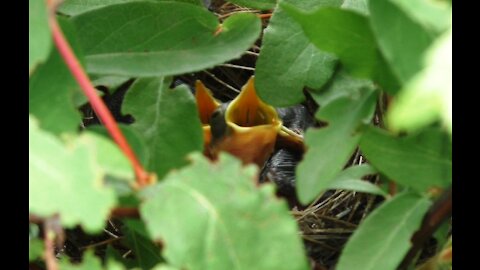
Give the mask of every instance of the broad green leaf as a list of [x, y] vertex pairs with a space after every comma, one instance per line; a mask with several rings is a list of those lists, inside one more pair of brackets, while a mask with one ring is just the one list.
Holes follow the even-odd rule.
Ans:
[[[276, 8], [267, 28], [265, 29], [262, 44], [262, 48], [256, 64], [255, 77], [255, 86], [260, 97], [266, 102], [272, 105], [282, 107], [297, 104], [304, 100], [303, 88], [306, 86], [313, 89], [319, 89], [330, 79], [336, 66], [337, 61], [335, 57], [328, 53], [321, 51], [314, 46], [304, 34], [301, 27], [298, 23], [285, 13], [281, 7]], [[322, 0], [308, 1], [300, 1], [284, 0], [280, 2], [290, 3], [296, 7], [311, 8], [315, 6], [339, 6], [342, 1], [326, 1]]]
[[433, 33], [440, 33], [448, 29], [451, 25], [451, 21], [452, 11], [451, 2], [447, 1], [429, 0], [389, 0], [403, 10], [413, 20], [422, 25], [422, 27]]
[[396, 270], [398, 265], [408, 251], [411, 245], [410, 239], [415, 231], [419, 228], [421, 222], [431, 203], [427, 198], [418, 195], [414, 193], [403, 193], [384, 203], [370, 214], [355, 231], [344, 248], [336, 268], [338, 270], [375, 270], [379, 269], [386, 270]]
[[135, 262], [135, 266], [139, 267], [142, 269], [148, 270], [152, 268], [157, 264], [165, 261], [160, 255], [160, 248], [152, 242], [146, 234], [143, 222], [136, 220], [128, 220], [126, 223], [126, 228], [122, 231], [125, 237], [125, 241], [132, 250]]
[[[58, 11], [66, 15], [75, 16], [85, 12], [111, 5], [129, 2], [142, 1], [144, 0], [66, 0], [59, 6]], [[202, 0], [171, 0], [171, 1], [188, 3], [200, 5], [202, 4]], [[152, 0], [155, 1], [160, 1], [158, 0]]]
[[375, 108], [376, 96], [376, 92], [369, 88], [359, 88], [359, 94], [335, 99], [319, 110], [316, 117], [320, 119], [328, 122], [328, 126], [320, 129], [311, 129], [306, 132], [305, 139], [308, 149], [303, 160], [296, 169], [297, 177], [297, 191], [300, 201], [305, 204], [310, 202], [323, 191], [327, 189], [336, 176], [342, 169], [354, 151], [360, 138], [360, 133], [357, 129], [362, 123], [371, 119]]
[[348, 168], [338, 174], [333, 181], [329, 185], [328, 189], [339, 189], [348, 190], [367, 193], [375, 194], [383, 196], [387, 196], [387, 193], [379, 187], [374, 184], [364, 180], [361, 180], [361, 178], [367, 175], [376, 174], [377, 172], [373, 167], [367, 164], [361, 164], [363, 165], [353, 166]]
[[87, 250], [84, 255], [81, 263], [77, 264], [73, 264], [68, 261], [68, 259], [64, 259], [60, 261], [58, 265], [60, 270], [103, 270], [102, 264], [100, 259], [94, 255], [94, 251], [92, 250]]
[[309, 269], [301, 240], [298, 235], [298, 227], [288, 210], [286, 203], [275, 198], [273, 185], [267, 184], [257, 187], [255, 182], [258, 172], [254, 166], [242, 167], [240, 161], [226, 154], [221, 154], [217, 162], [211, 163], [199, 153], [191, 156], [193, 162], [189, 167], [170, 173], [163, 182], [156, 185], [147, 194], [145, 202], [140, 208], [141, 214], [151, 235], [164, 243], [163, 254], [170, 265], [183, 269]]
[[[133, 150], [139, 160], [141, 164], [146, 164], [149, 159], [149, 152], [145, 142], [139, 132], [135, 130], [132, 126], [123, 124], [119, 124], [119, 128], [125, 137], [130, 146]], [[97, 125], [94, 125], [87, 127], [87, 130], [110, 139], [111, 138], [108, 132], [104, 126]]]
[[366, 16], [370, 15], [369, 14], [367, 3], [367, 0], [344, 0], [341, 7], [344, 9], [355, 11]]
[[369, 0], [370, 21], [378, 43], [381, 50], [387, 61], [398, 78], [404, 83], [406, 82], [421, 69], [421, 63], [423, 54], [433, 40], [434, 36], [406, 14], [391, 0]]
[[130, 182], [134, 182], [135, 177], [133, 169], [128, 159], [113, 141], [103, 136], [100, 136], [90, 132], [84, 132], [81, 137], [78, 138], [78, 143], [82, 144], [89, 148], [90, 152], [96, 157], [97, 165], [100, 166], [103, 171], [114, 177]]
[[394, 93], [399, 89], [398, 79], [394, 76], [381, 53], [376, 42], [375, 37], [370, 26], [368, 18], [355, 11], [329, 7], [320, 8], [313, 12], [302, 11], [288, 4], [282, 3], [279, 5], [295, 20], [300, 24], [307, 37], [320, 49], [329, 52], [334, 53], [340, 60], [345, 67], [352, 75], [362, 78], [370, 78], [382, 85], [387, 92]]
[[48, 56], [52, 43], [48, 21], [48, 13], [45, 1], [39, 0], [29, 0], [29, 71], [30, 75], [32, 72], [39, 63], [44, 61]]
[[314, 99], [319, 106], [323, 107], [327, 106], [330, 102], [334, 101], [342, 97], [354, 98], [360, 96], [363, 90], [367, 88], [374, 88], [374, 85], [371, 80], [355, 78], [350, 75], [346, 72], [344, 68], [340, 67], [335, 73], [333, 77], [325, 87], [319, 92], [312, 92], [311, 94]]
[[[34, 115], [39, 120], [41, 128], [57, 134], [60, 134], [65, 132], [76, 133], [81, 121], [80, 114], [74, 106], [73, 99], [74, 92], [78, 90], [78, 85], [56, 49], [54, 47], [46, 63], [40, 66], [31, 77], [29, 83], [29, 112]], [[82, 56], [81, 52], [76, 45], [75, 32], [72, 25], [66, 19], [58, 18], [60, 26], [69, 42], [72, 46], [77, 57], [81, 60]], [[33, 0], [41, 2], [40, 0]]]
[[66, 146], [52, 134], [39, 129], [35, 120], [30, 116], [29, 123], [29, 212], [44, 217], [59, 213], [61, 217], [61, 221], [64, 226], [70, 228], [81, 223], [87, 232], [97, 232], [103, 228], [104, 222], [115, 203], [115, 199], [113, 191], [105, 188], [102, 183], [104, 171], [98, 166], [98, 161], [87, 145], [80, 143]]
[[408, 130], [415, 130], [432, 123], [440, 118], [448, 131], [452, 134], [452, 31], [450, 30], [439, 38], [428, 51], [426, 57], [426, 68], [415, 76], [412, 80], [407, 83], [400, 93], [387, 114], [388, 126], [395, 130], [405, 129]]
[[418, 191], [423, 192], [432, 187], [444, 188], [451, 184], [452, 177], [451, 146], [451, 141], [447, 134], [438, 129], [428, 129], [419, 134], [411, 135], [407, 137], [395, 137], [387, 132], [377, 128], [370, 127], [366, 130], [361, 139], [360, 146], [363, 153], [372, 165], [379, 171], [383, 173], [393, 180], [403, 185], [411, 187]]
[[261, 28], [260, 19], [252, 14], [236, 14], [231, 16], [223, 22], [222, 31], [216, 35], [219, 25], [217, 17], [204, 8], [189, 4], [172, 2], [131, 2], [122, 4], [113, 5], [87, 12], [73, 18], [86, 56], [87, 68], [90, 73], [115, 75], [147, 77], [173, 75], [202, 70], [238, 57], [253, 44], [259, 36]]
[[355, 179], [346, 179], [344, 180], [338, 181], [334, 181], [329, 185], [328, 189], [337, 189], [354, 191], [358, 192], [374, 194], [379, 195], [386, 197], [388, 194], [383, 190], [379, 187], [369, 182], [363, 180]]
[[275, 8], [275, 7], [277, 0], [229, 0], [228, 2], [234, 3], [239, 5], [242, 6], [258, 9], [263, 10], [271, 9]]
[[193, 96], [188, 88], [180, 86], [174, 89], [168, 89], [171, 79], [157, 78], [144, 78], [136, 81], [126, 94], [123, 106], [123, 114], [130, 114], [135, 118], [135, 122], [132, 126], [142, 137], [149, 148], [149, 160], [144, 164], [148, 170], [154, 171], [160, 179], [169, 171], [187, 164], [186, 155], [191, 152], [196, 151], [201, 151], [203, 147], [203, 134], [200, 121]]
[[359, 179], [367, 175], [371, 175], [379, 173], [369, 164], [362, 164], [360, 165], [352, 166], [347, 168], [341, 172], [335, 177], [335, 181], [340, 181], [355, 178]]

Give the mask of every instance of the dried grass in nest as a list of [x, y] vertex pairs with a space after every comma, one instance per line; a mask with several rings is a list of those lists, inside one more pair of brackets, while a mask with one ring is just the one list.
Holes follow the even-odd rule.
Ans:
[[[326, 192], [319, 196], [316, 200], [303, 210], [293, 209], [291, 212], [299, 224], [300, 234], [304, 240], [308, 255], [317, 263], [325, 267], [330, 267], [335, 264], [345, 244], [350, 236], [365, 217], [373, 210], [375, 205], [380, 197], [376, 195], [343, 190], [332, 190]], [[358, 150], [349, 166], [361, 164], [363, 159]], [[370, 176], [366, 181], [378, 182], [378, 176]]]

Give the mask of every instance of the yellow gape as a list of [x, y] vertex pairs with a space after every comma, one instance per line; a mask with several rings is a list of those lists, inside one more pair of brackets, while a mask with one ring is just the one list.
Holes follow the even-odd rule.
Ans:
[[243, 87], [239, 95], [232, 101], [228, 104], [220, 105], [211, 95], [210, 91], [199, 81], [196, 82], [196, 98], [200, 117], [203, 125], [205, 142], [205, 154], [211, 158], [215, 159], [220, 151], [226, 151], [236, 156], [242, 160], [244, 164], [254, 163], [261, 167], [274, 151], [277, 140], [290, 144], [303, 146], [303, 138], [282, 126], [282, 122], [275, 108], [263, 102], [257, 95], [254, 85], [254, 79], [253, 75]]

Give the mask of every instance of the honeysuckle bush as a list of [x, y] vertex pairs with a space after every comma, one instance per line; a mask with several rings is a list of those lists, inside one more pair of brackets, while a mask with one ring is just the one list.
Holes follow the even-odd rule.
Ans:
[[[306, 205], [328, 189], [339, 188], [377, 194], [386, 198], [357, 228], [344, 247], [337, 265], [336, 270], [397, 269], [412, 245], [412, 236], [418, 230], [429, 209], [443, 191], [450, 188], [452, 180], [451, 140], [452, 136], [452, 59], [451, 0], [273, 0], [269, 1], [239, 0], [232, 3], [273, 13], [266, 28], [262, 30], [261, 19], [251, 12], [231, 14], [223, 22], [205, 6], [211, 1], [66, 0], [59, 5], [55, 16], [80, 62], [93, 82], [110, 82], [113, 86], [134, 78], [122, 104], [122, 112], [133, 116], [135, 123], [120, 127], [145, 168], [156, 175], [158, 182], [145, 188], [135, 189], [135, 176], [128, 160], [101, 127], [80, 128], [82, 117], [78, 107], [87, 101], [51, 39], [46, 0], [29, 0], [29, 213], [41, 219], [58, 218], [61, 227], [68, 229], [79, 226], [89, 234], [100, 233], [105, 226], [112, 210], [127, 205], [139, 208], [140, 218], [136, 220], [124, 219], [126, 243], [135, 256], [136, 260], [124, 259], [112, 249], [102, 258], [87, 250], [80, 265], [72, 265], [64, 255], [58, 262], [61, 269], [310, 269], [295, 219], [290, 214], [286, 201], [276, 198], [273, 184], [256, 185], [254, 180], [260, 169], [252, 165], [245, 167], [234, 157], [223, 153], [215, 164], [202, 156], [203, 134], [193, 95], [185, 85], [170, 89], [173, 76], [207, 69], [240, 57], [264, 32], [255, 71], [257, 92], [265, 102], [278, 107], [295, 105], [305, 100], [303, 90], [307, 90], [320, 107], [314, 117], [328, 124], [324, 127], [307, 130], [305, 140], [308, 150], [296, 170], [298, 199]], [[380, 173], [384, 182], [396, 187], [397, 192], [362, 181], [363, 174], [344, 167], [358, 146], [370, 165], [361, 169]], [[29, 261], [40, 265], [45, 261], [44, 240], [36, 224], [31, 223], [29, 237]], [[385, 108], [379, 125], [374, 125], [372, 120], [378, 103]], [[445, 229], [436, 233], [440, 253], [447, 236]], [[439, 258], [433, 265], [446, 267]]]

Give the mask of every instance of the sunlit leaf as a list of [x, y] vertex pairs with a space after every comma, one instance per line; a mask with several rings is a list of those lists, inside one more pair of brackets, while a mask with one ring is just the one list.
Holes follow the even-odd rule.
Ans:
[[393, 0], [369, 0], [370, 20], [375, 36], [383, 55], [398, 78], [404, 83], [406, 82], [421, 69], [421, 63], [423, 54], [433, 40], [434, 36], [406, 14], [403, 10], [393, 3]]
[[29, 211], [39, 216], [47, 217], [56, 213], [60, 214], [62, 224], [66, 227], [72, 227], [80, 223], [88, 232], [97, 232], [103, 228], [104, 222], [115, 202], [115, 197], [112, 190], [105, 188], [102, 182], [104, 173], [91, 150], [87, 145], [81, 143], [65, 146], [61, 141], [51, 134], [39, 129], [35, 120], [30, 117], [29, 122]]
[[218, 162], [212, 164], [199, 154], [192, 156], [192, 162], [190, 166], [170, 174], [160, 183], [147, 193], [145, 203], [141, 208], [141, 214], [151, 235], [164, 243], [163, 255], [172, 266], [188, 269], [308, 269], [302, 243], [297, 233], [297, 224], [288, 211], [286, 203], [277, 199], [274, 194], [274, 186], [269, 184], [256, 187], [254, 180], [258, 171], [253, 167], [242, 168], [239, 160], [225, 154], [221, 155]]
[[426, 59], [426, 68], [412, 79], [399, 94], [388, 113], [388, 123], [391, 128], [395, 130], [403, 129], [410, 130], [416, 130], [437, 120], [441, 119], [447, 130], [452, 134], [452, 31], [450, 30], [438, 39], [429, 50]]
[[87, 250], [84, 255], [81, 263], [75, 264], [70, 263], [67, 259], [60, 260], [60, 261], [58, 265], [60, 270], [103, 270], [103, 268], [101, 262], [99, 258], [95, 256], [93, 250]]

